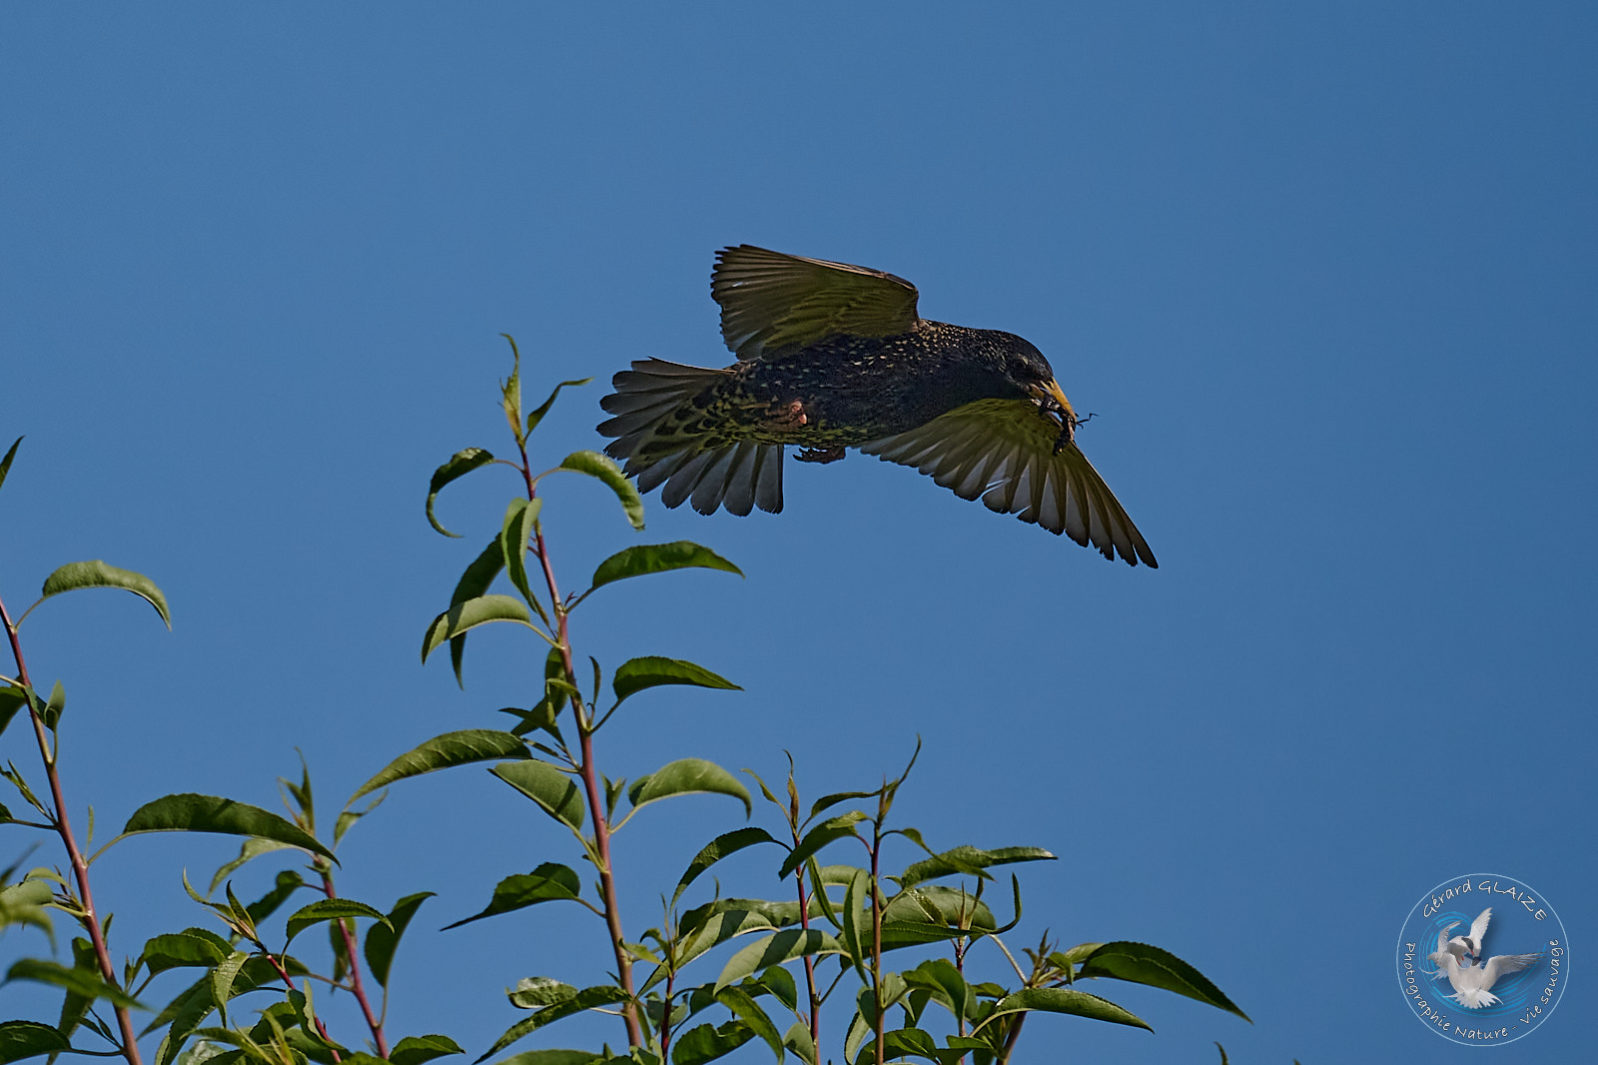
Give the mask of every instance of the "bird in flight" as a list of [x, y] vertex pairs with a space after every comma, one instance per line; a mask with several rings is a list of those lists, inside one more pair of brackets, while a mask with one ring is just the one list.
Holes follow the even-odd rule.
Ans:
[[[1457, 921], [1447, 924], [1439, 933], [1436, 950], [1428, 958], [1438, 967], [1433, 979], [1447, 978], [1456, 993], [1449, 997], [1468, 1008], [1475, 1009], [1497, 1005], [1501, 999], [1490, 990], [1501, 976], [1529, 968], [1540, 960], [1541, 954], [1499, 955], [1481, 962], [1481, 947], [1492, 913], [1491, 908], [1487, 908], [1473, 920], [1469, 936], [1448, 936], [1452, 929], [1461, 923]], [[1461, 964], [1468, 957], [1474, 964]]]
[[798, 461], [825, 463], [843, 458], [847, 447], [917, 469], [961, 496], [1098, 549], [1104, 557], [1157, 567], [1151, 548], [1075, 441], [1078, 418], [1045, 357], [1031, 343], [1011, 333], [957, 326], [919, 318], [915, 285], [883, 271], [741, 245], [719, 250], [710, 289], [721, 310], [722, 338], [739, 361], [724, 369], [694, 367], [650, 358], [616, 374], [601, 406], [612, 416], [597, 428], [614, 439], [605, 449], [646, 492], [658, 486], [668, 508], [688, 502], [703, 515], [722, 507], [737, 515], [781, 511], [783, 450], [793, 444]]

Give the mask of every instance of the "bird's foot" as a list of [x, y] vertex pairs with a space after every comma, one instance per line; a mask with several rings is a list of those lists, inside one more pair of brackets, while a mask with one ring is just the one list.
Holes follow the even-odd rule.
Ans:
[[843, 447], [812, 448], [807, 447], [799, 451], [795, 456], [796, 461], [824, 464], [844, 459], [846, 453]]

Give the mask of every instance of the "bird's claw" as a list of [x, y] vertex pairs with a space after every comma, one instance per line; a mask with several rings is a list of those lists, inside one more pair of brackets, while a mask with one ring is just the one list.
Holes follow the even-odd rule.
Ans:
[[824, 464], [840, 460], [845, 457], [845, 449], [841, 447], [834, 447], [818, 448], [804, 447], [795, 456], [796, 461]]

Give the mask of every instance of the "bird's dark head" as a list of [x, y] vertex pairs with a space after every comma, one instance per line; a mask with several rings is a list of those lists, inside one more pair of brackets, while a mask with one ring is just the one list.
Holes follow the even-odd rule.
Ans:
[[1025, 395], [1038, 404], [1041, 410], [1057, 417], [1061, 423], [1061, 448], [1072, 439], [1077, 419], [1074, 410], [1057, 381], [1048, 360], [1035, 346], [1021, 337], [1005, 334], [1009, 342], [1005, 356], [1005, 373], [1007, 378], [1019, 385]]

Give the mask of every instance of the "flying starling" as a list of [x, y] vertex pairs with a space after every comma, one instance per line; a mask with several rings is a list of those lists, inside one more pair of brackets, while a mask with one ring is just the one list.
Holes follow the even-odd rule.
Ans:
[[1078, 421], [1047, 360], [1031, 343], [1013, 334], [928, 321], [917, 316], [917, 288], [902, 278], [877, 270], [739, 245], [718, 251], [711, 285], [725, 342], [739, 360], [735, 366], [714, 370], [647, 358], [616, 374], [601, 407], [613, 416], [597, 428], [615, 439], [606, 448], [644, 492], [662, 485], [661, 499], [670, 508], [688, 501], [703, 515], [723, 506], [736, 515], [781, 511], [784, 446], [796, 445], [798, 461], [829, 462], [843, 458], [847, 447], [919, 469], [959, 495], [1096, 548], [1107, 558], [1157, 566], [1148, 544], [1073, 439]]

